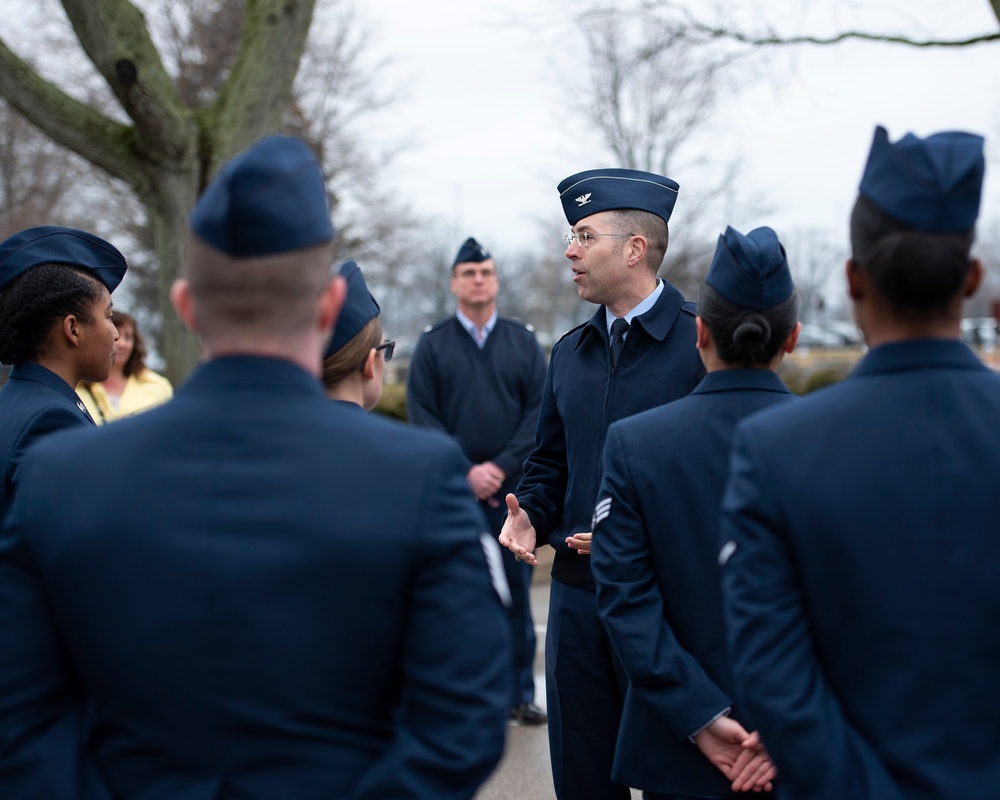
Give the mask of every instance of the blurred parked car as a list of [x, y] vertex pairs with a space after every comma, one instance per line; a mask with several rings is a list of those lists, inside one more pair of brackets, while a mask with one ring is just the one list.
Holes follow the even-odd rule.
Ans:
[[991, 317], [963, 319], [961, 324], [962, 336], [965, 341], [974, 346], [995, 348], [1000, 337], [996, 320]]

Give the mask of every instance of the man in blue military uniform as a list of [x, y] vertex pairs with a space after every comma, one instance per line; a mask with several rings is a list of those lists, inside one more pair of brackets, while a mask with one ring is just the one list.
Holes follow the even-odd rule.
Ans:
[[[166, 406], [97, 430], [54, 434], [34, 447], [24, 462], [22, 484], [0, 537], [0, 792], [3, 798], [147, 797], [224, 798], [470, 798], [501, 757], [509, 711], [508, 633], [499, 591], [505, 591], [499, 552], [469, 494], [462, 453], [447, 438], [353, 411], [326, 399], [317, 378], [323, 349], [344, 297], [344, 280], [331, 274], [332, 231], [321, 169], [304, 142], [274, 135], [227, 164], [201, 197], [190, 219], [184, 277], [171, 290], [178, 313], [200, 336], [205, 359]], [[94, 469], [95, 453], [107, 467]]]
[[[417, 344], [407, 373], [407, 407], [409, 422], [445, 432], [456, 439], [469, 460], [468, 481], [495, 535], [499, 535], [507, 507], [502, 499], [518, 485], [524, 461], [532, 448], [545, 374], [545, 356], [531, 330], [519, 321], [499, 316], [496, 303], [499, 286], [494, 258], [471, 236], [461, 246], [452, 265], [451, 290], [457, 301], [456, 314], [427, 329]], [[546, 715], [535, 703], [534, 666], [536, 639], [530, 604], [531, 568], [504, 549], [504, 565], [513, 600], [509, 610], [513, 650], [514, 689], [510, 717], [523, 724], [538, 725], [546, 722]]]
[[95, 424], [74, 390], [79, 380], [106, 380], [114, 360], [117, 331], [110, 319], [112, 304], [110, 295], [125, 276], [127, 265], [121, 253], [109, 243], [85, 231], [58, 226], [41, 226], [20, 231], [0, 243], [0, 361], [14, 365], [0, 395], [0, 521], [11, 501], [17, 484], [19, 467], [26, 451], [40, 438], [61, 429]]
[[955, 131], [890, 142], [884, 128], [877, 128], [851, 219], [852, 254], [846, 276], [855, 316], [870, 350], [847, 380], [796, 403], [760, 413], [737, 429], [724, 505], [723, 579], [737, 691], [778, 766], [781, 798], [937, 800], [996, 797], [1000, 783], [1000, 687], [1000, 585], [998, 581], [1000, 498], [1000, 381], [959, 338], [963, 300], [974, 293], [982, 277], [982, 265], [970, 256], [984, 173], [983, 138]]
[[798, 335], [797, 300], [785, 253], [773, 229], [757, 228], [745, 236], [730, 227], [720, 238], [701, 293], [696, 321], [699, 351], [708, 373], [689, 396], [613, 424], [608, 432], [596, 510], [592, 560], [600, 616], [629, 680], [616, 754], [614, 777], [621, 783], [643, 789], [646, 800], [697, 797], [730, 797], [749, 789], [770, 789], [773, 767], [750, 733], [753, 729], [736, 703], [728, 661], [718, 562], [718, 515], [727, 475], [731, 438], [737, 422], [757, 410], [795, 398], [775, 374], [784, 354], [793, 350]]
[[566, 253], [580, 297], [601, 306], [589, 321], [567, 333], [552, 349], [534, 446], [516, 493], [507, 496], [508, 515], [499, 541], [533, 566], [536, 543], [555, 547], [545, 651], [550, 753], [556, 796], [575, 800], [629, 798], [629, 789], [610, 779], [625, 685], [598, 617], [589, 548], [601, 453], [610, 423], [689, 394], [704, 372], [696, 348], [694, 309], [674, 287], [656, 276], [668, 246], [668, 223], [679, 189], [677, 182], [651, 173], [622, 169], [598, 169], [575, 174], [558, 184], [563, 209], [571, 228]]

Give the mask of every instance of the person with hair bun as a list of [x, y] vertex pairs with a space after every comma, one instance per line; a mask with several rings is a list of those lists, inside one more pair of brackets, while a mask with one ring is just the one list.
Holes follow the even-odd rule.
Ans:
[[113, 245], [85, 231], [58, 226], [40, 226], [18, 232], [0, 243], [0, 361], [13, 366], [8, 380], [0, 392], [0, 521], [12, 499], [24, 453], [40, 438], [63, 428], [94, 425], [94, 420], [73, 389], [82, 380], [101, 381], [107, 378], [115, 360], [118, 331], [113, 323], [111, 294], [121, 281], [128, 267], [124, 257]]
[[115, 309], [112, 314], [112, 320], [119, 332], [118, 353], [107, 380], [100, 382], [82, 381], [77, 387], [77, 391], [95, 421], [100, 424], [143, 411], [168, 401], [173, 396], [173, 389], [168, 379], [145, 366], [146, 347], [135, 318], [131, 315]]
[[332, 399], [357, 405], [368, 411], [374, 408], [381, 396], [385, 362], [392, 359], [395, 343], [384, 339], [379, 306], [369, 291], [360, 267], [353, 261], [347, 261], [340, 267], [340, 274], [347, 281], [347, 297], [324, 355], [322, 370], [322, 380], [326, 394]]
[[773, 789], [774, 767], [744, 709], [737, 703], [727, 654], [721, 583], [718, 572], [718, 515], [727, 477], [730, 446], [736, 424], [753, 412], [794, 398], [775, 373], [784, 355], [792, 351], [798, 338], [797, 300], [785, 253], [774, 231], [764, 226], [744, 235], [730, 227], [721, 235], [702, 290], [696, 318], [697, 348], [708, 373], [689, 396], [613, 424], [608, 432], [595, 517], [591, 561], [597, 589], [598, 612], [629, 681], [615, 759], [615, 781], [643, 790], [645, 800], [685, 797], [732, 797], [738, 792], [768, 793]]

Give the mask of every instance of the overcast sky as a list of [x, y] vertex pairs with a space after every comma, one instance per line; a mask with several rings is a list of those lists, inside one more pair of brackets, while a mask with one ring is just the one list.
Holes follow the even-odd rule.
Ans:
[[[396, 62], [393, 74], [407, 81], [406, 102], [394, 107], [392, 129], [413, 132], [412, 150], [400, 159], [391, 181], [396, 191], [419, 211], [448, 220], [458, 241], [471, 233], [495, 249], [538, 245], [539, 221], [562, 220], [555, 185], [572, 172], [616, 163], [586, 142], [589, 119], [564, 107], [553, 67], [556, 62], [585, 65], [586, 53], [570, 25], [538, 20], [541, 0], [484, 0], [477, 2], [366, 0], [366, 13], [379, 24], [381, 40]], [[732, 218], [717, 220], [744, 229], [768, 223], [780, 231], [819, 227], [846, 234], [846, 221], [876, 124], [886, 125], [893, 141], [910, 131], [922, 135], [945, 129], [966, 129], [985, 134], [990, 165], [984, 218], [998, 218], [1000, 208], [1000, 42], [961, 49], [923, 49], [857, 42], [828, 47], [799, 47], [774, 55], [765, 74], [722, 103], [712, 127], [703, 134], [706, 156], [740, 157], [744, 186], [765, 198], [770, 208], [765, 214], [753, 206], [731, 210]], [[733, 0], [729, 5], [745, 14], [770, 13], [785, 33], [830, 34], [848, 27], [924, 36], [963, 36], [997, 30], [998, 23], [986, 0], [881, 0], [877, 3], [854, 0], [775, 0], [767, 4]], [[682, 218], [685, 188], [705, 178], [694, 168], [671, 176], [683, 186], [674, 219]], [[529, 28], [501, 25], [505, 11], [537, 22]]]

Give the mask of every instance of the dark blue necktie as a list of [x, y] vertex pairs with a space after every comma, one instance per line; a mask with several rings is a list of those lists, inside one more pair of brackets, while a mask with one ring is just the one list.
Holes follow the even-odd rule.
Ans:
[[615, 367], [623, 345], [625, 335], [629, 328], [629, 323], [623, 318], [616, 318], [611, 325], [611, 365], [612, 369]]

